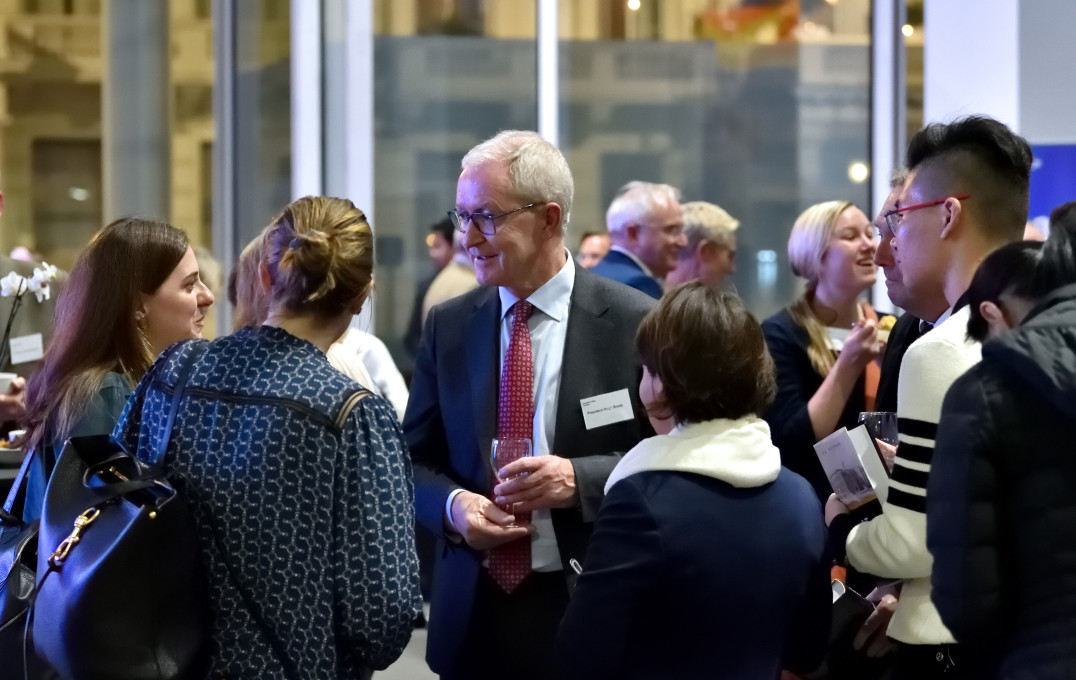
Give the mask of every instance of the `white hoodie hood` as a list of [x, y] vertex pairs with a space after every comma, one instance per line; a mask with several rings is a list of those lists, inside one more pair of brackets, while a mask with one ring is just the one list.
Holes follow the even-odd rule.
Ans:
[[625, 455], [613, 470], [605, 486], [605, 493], [617, 482], [636, 473], [651, 471], [672, 471], [693, 473], [721, 480], [733, 486], [743, 488], [761, 486], [776, 480], [781, 467], [779, 450], [772, 444], [770, 430], [766, 422], [754, 415], [736, 420], [719, 419], [700, 423], [679, 425], [666, 435], [659, 435], [643, 440]]

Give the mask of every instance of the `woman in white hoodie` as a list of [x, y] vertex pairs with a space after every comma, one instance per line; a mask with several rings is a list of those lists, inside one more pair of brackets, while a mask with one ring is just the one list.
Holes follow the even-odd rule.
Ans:
[[829, 564], [820, 505], [808, 482], [782, 467], [767, 424], [759, 417], [774, 399], [774, 368], [759, 325], [738, 298], [694, 282], [672, 289], [641, 323], [636, 342], [644, 368], [639, 394], [659, 435], [645, 440], [624, 456], [611, 475], [582, 570], [558, 636], [558, 651], [564, 678], [724, 678], [774, 680], [783, 668], [808, 672], [820, 663], [828, 634], [830, 609]]

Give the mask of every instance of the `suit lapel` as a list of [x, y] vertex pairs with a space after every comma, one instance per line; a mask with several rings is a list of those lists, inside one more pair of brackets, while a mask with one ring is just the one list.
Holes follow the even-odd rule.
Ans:
[[570, 458], [574, 451], [571, 428], [561, 427], [573, 417], [573, 411], [581, 408], [579, 400], [592, 396], [593, 381], [589, 378], [595, 375], [594, 358], [595, 338], [606, 337], [615, 330], [612, 323], [602, 317], [609, 308], [608, 302], [591, 283], [594, 276], [576, 264], [576, 277], [573, 289], [561, 367], [560, 384], [554, 429], [554, 440], [551, 453]]
[[489, 480], [488, 458], [490, 441], [495, 436], [499, 385], [500, 300], [496, 288], [489, 288], [489, 294], [476, 303], [464, 327], [464, 341], [471, 392], [471, 409], [479, 455], [477, 459], [477, 468], [473, 470], [472, 479], [476, 484], [485, 485]]

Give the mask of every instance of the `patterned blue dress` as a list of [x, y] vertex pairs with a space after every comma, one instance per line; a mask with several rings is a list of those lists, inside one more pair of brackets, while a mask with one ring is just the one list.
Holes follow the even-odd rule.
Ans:
[[[193, 368], [167, 451], [168, 471], [189, 503], [197, 528], [211, 593], [213, 612], [211, 678], [288, 678], [287, 669], [303, 678], [356, 678], [367, 669], [384, 669], [400, 655], [409, 639], [421, 602], [414, 545], [413, 489], [410, 462], [394, 411], [381, 397], [370, 396], [358, 402], [341, 421], [342, 406], [359, 385], [335, 370], [315, 346], [275, 327], [246, 328], [209, 344]], [[128, 451], [155, 451], [182, 361], [200, 341], [195, 340], [166, 351], [140, 382], [112, 434]], [[242, 584], [237, 585], [227, 569], [229, 564]], [[244, 593], [257, 611], [252, 613], [244, 602]]]

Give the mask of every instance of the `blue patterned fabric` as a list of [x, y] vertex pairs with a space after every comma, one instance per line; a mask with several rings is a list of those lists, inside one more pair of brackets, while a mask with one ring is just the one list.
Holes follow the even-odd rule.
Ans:
[[[167, 469], [188, 501], [197, 526], [213, 602], [211, 678], [286, 678], [285, 669], [258, 620], [268, 626], [290, 665], [304, 678], [355, 678], [364, 668], [383, 669], [399, 656], [409, 639], [420, 603], [414, 542], [413, 486], [410, 462], [394, 411], [381, 397], [369, 396], [358, 403], [339, 429], [334, 422], [348, 397], [358, 389], [357, 383], [333, 369], [317, 347], [282, 330], [266, 327], [245, 329], [210, 343], [193, 367], [168, 448]], [[163, 355], [141, 381], [112, 434], [128, 451], [154, 451], [165, 424], [172, 391], [184, 358], [199, 341], [191, 341]], [[253, 618], [227, 569], [214, 538], [214, 526], [229, 562], [259, 611]]]

